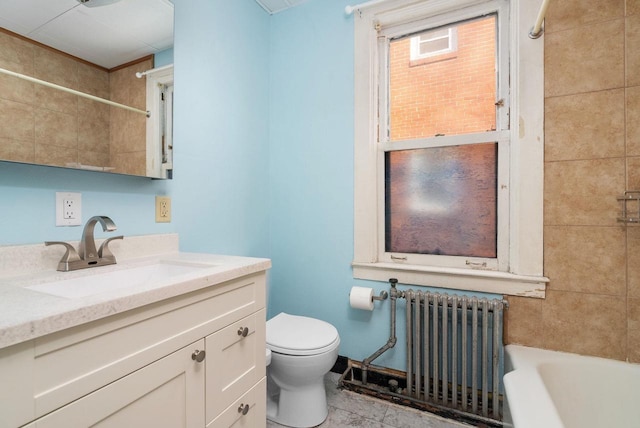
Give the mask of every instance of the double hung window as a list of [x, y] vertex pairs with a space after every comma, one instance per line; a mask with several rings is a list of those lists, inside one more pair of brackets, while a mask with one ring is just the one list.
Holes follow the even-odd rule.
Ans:
[[[541, 276], [541, 236], [533, 239], [529, 248], [521, 254], [517, 250], [527, 237], [519, 228], [524, 219], [534, 221], [530, 236], [541, 233], [541, 212], [525, 214], [523, 219], [519, 184], [523, 173], [536, 180], [535, 191], [541, 193], [541, 163], [520, 171], [522, 139], [514, 132], [513, 111], [521, 111], [512, 62], [521, 53], [513, 49], [514, 21], [510, 2], [503, 0], [479, 2], [462, 1], [409, 3], [398, 0], [393, 4], [356, 17], [356, 196], [354, 277], [369, 279], [383, 279], [395, 276], [405, 283], [520, 294], [538, 295], [544, 280]], [[524, 253], [537, 254], [538, 259], [522, 265], [519, 258]], [[530, 149], [540, 155], [540, 137]], [[366, 71], [370, 78], [358, 83], [361, 73]], [[415, 62], [426, 57], [435, 60]]]

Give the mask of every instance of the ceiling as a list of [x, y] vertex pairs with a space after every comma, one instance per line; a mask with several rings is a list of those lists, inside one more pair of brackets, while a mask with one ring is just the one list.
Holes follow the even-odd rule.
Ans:
[[[157, 52], [173, 47], [173, 4], [168, 0], [91, 0], [85, 5], [76, 0], [0, 0], [0, 26], [31, 39], [109, 69]], [[87, 7], [93, 3], [97, 6]]]
[[263, 7], [266, 11], [272, 14], [276, 13], [305, 2], [307, 0], [256, 0], [259, 5]]
[[[84, 5], [78, 0], [0, 0], [0, 27], [103, 67], [110, 69], [137, 59], [173, 47], [173, 5], [170, 0], [88, 0]], [[255, 0], [270, 15], [302, 3], [307, 0]]]

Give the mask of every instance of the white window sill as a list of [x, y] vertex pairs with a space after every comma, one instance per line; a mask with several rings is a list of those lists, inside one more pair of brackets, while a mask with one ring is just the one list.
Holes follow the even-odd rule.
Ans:
[[397, 278], [400, 284], [407, 284], [471, 291], [540, 298], [544, 298], [546, 285], [548, 278], [541, 276], [520, 275], [511, 273], [483, 270], [451, 268], [446, 268], [388, 263], [372, 263], [352, 262], [353, 278], [387, 282], [390, 278]]

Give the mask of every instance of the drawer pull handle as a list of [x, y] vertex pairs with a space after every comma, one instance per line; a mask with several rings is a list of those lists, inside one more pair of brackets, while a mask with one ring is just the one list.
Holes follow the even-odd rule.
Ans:
[[250, 409], [250, 406], [247, 404], [241, 404], [238, 408], [238, 413], [242, 413], [240, 414], [245, 415], [249, 412]]
[[240, 336], [245, 337], [248, 335], [249, 331], [248, 327], [240, 327], [238, 330], [237, 334]]
[[192, 354], [192, 360], [193, 360], [200, 363], [201, 362], [205, 359], [205, 354], [206, 354], [204, 350], [195, 350]]

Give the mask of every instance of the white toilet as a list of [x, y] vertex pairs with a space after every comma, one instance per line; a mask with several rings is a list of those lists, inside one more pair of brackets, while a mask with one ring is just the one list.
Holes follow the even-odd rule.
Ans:
[[302, 428], [317, 426], [326, 419], [328, 412], [324, 380], [324, 376], [333, 366], [337, 359], [340, 340], [336, 327], [326, 322], [312, 318], [281, 313], [266, 322], [266, 339], [267, 349], [271, 351], [271, 362], [267, 369], [267, 419], [286, 426]]

